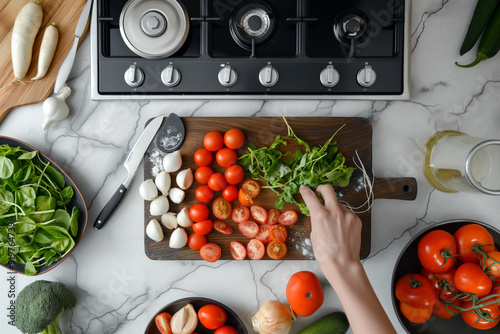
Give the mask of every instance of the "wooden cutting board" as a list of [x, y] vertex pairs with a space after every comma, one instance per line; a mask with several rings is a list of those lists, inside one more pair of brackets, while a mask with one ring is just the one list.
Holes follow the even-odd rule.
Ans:
[[[255, 144], [257, 148], [271, 145], [278, 134], [289, 143], [286, 149], [292, 152], [303, 148], [287, 135], [287, 128], [282, 118], [202, 118], [195, 117], [182, 119], [186, 129], [186, 140], [180, 149], [184, 164], [181, 169], [190, 168], [195, 171], [197, 167], [194, 163], [193, 158], [195, 151], [203, 147], [203, 138], [206, 133], [216, 130], [222, 133], [234, 127], [242, 130], [246, 136], [246, 143], [238, 152], [239, 156], [245, 153], [249, 143]], [[330, 118], [299, 117], [287, 119], [297, 136], [307, 142], [312, 146], [324, 144], [344, 123], [344, 127], [335, 137], [340, 151], [345, 155], [347, 165], [355, 167], [353, 160], [357, 153], [372, 180], [372, 127], [369, 120], [362, 118]], [[299, 221], [288, 229], [288, 252], [285, 259], [294, 260], [314, 259], [309, 239], [311, 229], [310, 218], [299, 213]], [[375, 178], [373, 185], [374, 198], [414, 200], [417, 192], [416, 180], [412, 178]], [[187, 246], [181, 249], [172, 249], [167, 245], [171, 231], [164, 228], [165, 239], [158, 244], [144, 235], [146, 256], [155, 260], [182, 260], [201, 259], [199, 252], [190, 250]], [[336, 189], [340, 198], [354, 207], [362, 205], [366, 200], [362, 171], [356, 168], [348, 187]], [[207, 236], [208, 241], [217, 243], [222, 249], [221, 259], [232, 259], [229, 249], [229, 243], [234, 240], [239, 241], [245, 245], [249, 239], [241, 234], [236, 223], [227, 218], [226, 222], [233, 228], [233, 234], [226, 236], [213, 231]], [[159, 162], [164, 154], [154, 145], [156, 138], [144, 158], [144, 178], [149, 179], [156, 175], [161, 166]], [[359, 215], [363, 223], [362, 232], [362, 243], [360, 255], [363, 259], [369, 254], [371, 242], [371, 209]], [[267, 210], [273, 208], [277, 195], [270, 190], [263, 189], [255, 200], [255, 204], [261, 205]], [[196, 187], [200, 185], [196, 181], [186, 192], [185, 200], [179, 205], [171, 205], [169, 211], [176, 213], [184, 207], [188, 207], [197, 202], [194, 195]], [[144, 213], [145, 213], [144, 228], [153, 217], [149, 213], [149, 202], [145, 202]], [[225, 170], [216, 165], [215, 159], [211, 166], [216, 171], [222, 172]], [[300, 212], [296, 206], [289, 204], [283, 209], [293, 209]], [[175, 174], [172, 174], [172, 185], [175, 186]], [[192, 228], [187, 228], [188, 235], [192, 232]], [[217, 192], [214, 198], [222, 195]], [[211, 209], [212, 200], [208, 205]], [[365, 205], [360, 210], [367, 209]], [[216, 218], [211, 214], [211, 220]], [[269, 259], [266, 254], [263, 259]], [[235, 201], [233, 206], [239, 203]]]
[[[28, 81], [36, 75], [40, 46], [45, 28], [53, 22], [57, 24], [59, 32], [59, 42], [49, 70], [44, 78], [33, 82], [16, 83], [0, 91], [0, 122], [4, 119], [8, 112], [15, 107], [42, 102], [51, 95], [59, 67], [70, 50], [75, 38], [74, 34], [77, 23], [86, 1], [82, 0], [39, 0], [44, 14], [42, 23], [33, 47], [33, 53], [30, 68], [23, 81]], [[14, 78], [11, 56], [11, 39], [14, 22], [20, 10], [30, 0], [0, 0], [0, 69], [0, 89], [10, 84]], [[88, 27], [80, 40], [80, 43], [87, 32]]]

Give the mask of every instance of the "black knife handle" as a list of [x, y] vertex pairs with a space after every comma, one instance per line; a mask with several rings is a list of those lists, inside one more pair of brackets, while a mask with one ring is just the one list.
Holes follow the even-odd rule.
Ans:
[[94, 229], [98, 230], [102, 228], [108, 219], [112, 214], [118, 206], [128, 189], [122, 184], [113, 195], [106, 205], [104, 207], [98, 216], [94, 224]]

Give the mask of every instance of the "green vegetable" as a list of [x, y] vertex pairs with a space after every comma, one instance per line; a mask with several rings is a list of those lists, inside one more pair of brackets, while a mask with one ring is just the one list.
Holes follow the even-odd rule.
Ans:
[[7, 145], [0, 145], [0, 264], [6, 265], [10, 261], [25, 265], [25, 275], [34, 275], [42, 265], [48, 266], [69, 253], [75, 245], [74, 238], [78, 232], [78, 223], [79, 211], [77, 207], [67, 207], [74, 194], [72, 186], [65, 186], [64, 176], [51, 165], [42, 161], [37, 151], [26, 151], [18, 147], [14, 148]]
[[461, 65], [457, 63], [455, 64], [461, 67], [467, 68], [472, 67], [476, 65], [480, 62], [496, 55], [500, 49], [500, 6], [497, 7], [492, 17], [485, 30], [480, 42], [476, 55], [476, 59], [471, 63], [467, 65]]
[[461, 56], [468, 52], [476, 43], [486, 27], [495, 10], [495, 9], [500, 2], [500, 0], [478, 0], [474, 10], [473, 15], [469, 24], [467, 32], [463, 42], [460, 49], [460, 54]]
[[305, 148], [304, 152], [298, 149], [292, 157], [289, 151], [283, 154], [278, 149], [280, 145], [286, 146], [287, 142], [278, 135], [273, 143], [268, 147], [256, 148], [254, 144], [249, 145], [248, 152], [239, 158], [241, 166], [248, 172], [253, 179], [267, 182], [266, 188], [272, 189], [279, 195], [274, 207], [281, 211], [285, 203], [297, 204], [303, 214], [310, 215], [304, 202], [299, 203], [293, 196], [298, 193], [301, 186], [306, 185], [314, 189], [321, 184], [330, 184], [335, 187], [344, 187], [348, 185], [354, 168], [345, 166], [345, 157], [340, 153], [332, 140], [336, 134], [341, 128], [336, 131], [324, 145], [311, 148], [306, 142], [297, 137], [283, 116], [288, 129], [288, 135]]
[[349, 328], [349, 323], [346, 316], [343, 312], [334, 312], [323, 317], [309, 325], [305, 328], [298, 332], [298, 334], [345, 334]]
[[63, 283], [38, 280], [25, 287], [19, 294], [15, 302], [16, 308], [16, 314], [15, 325], [22, 333], [33, 334], [61, 334], [59, 319], [62, 313], [75, 307], [77, 303], [76, 297]]

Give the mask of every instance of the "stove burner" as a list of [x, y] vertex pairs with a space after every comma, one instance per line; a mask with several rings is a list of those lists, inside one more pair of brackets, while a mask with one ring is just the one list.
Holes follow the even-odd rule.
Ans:
[[235, 10], [235, 14], [231, 18], [229, 23], [230, 27], [230, 31], [233, 38], [239, 46], [247, 50], [252, 50], [253, 43], [258, 44], [266, 43], [273, 34], [276, 20], [271, 7], [262, 1], [250, 1], [252, 2], [247, 2]]
[[156, 11], [152, 11], [146, 13], [141, 19], [141, 28], [145, 34], [151, 37], [155, 37], [159, 36], [164, 33], [167, 27], [167, 22], [165, 17], [160, 13]]
[[355, 41], [362, 43], [366, 38], [367, 23], [367, 19], [365, 15], [360, 11], [353, 9], [350, 10], [342, 11], [335, 17], [333, 27], [333, 31], [336, 38], [340, 43], [346, 46], [350, 46], [348, 57], [352, 57], [354, 53]]

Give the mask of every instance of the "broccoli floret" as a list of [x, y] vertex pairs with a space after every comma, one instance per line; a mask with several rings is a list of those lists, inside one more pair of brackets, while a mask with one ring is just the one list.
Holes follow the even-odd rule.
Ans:
[[15, 325], [22, 333], [33, 334], [61, 334], [59, 323], [59, 318], [64, 311], [69, 310], [75, 307], [77, 303], [76, 297], [63, 283], [40, 280], [32, 283], [25, 287], [19, 294], [15, 302], [16, 310], [16, 316]]

